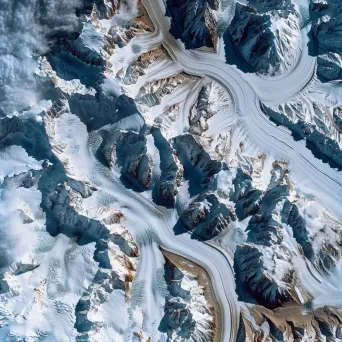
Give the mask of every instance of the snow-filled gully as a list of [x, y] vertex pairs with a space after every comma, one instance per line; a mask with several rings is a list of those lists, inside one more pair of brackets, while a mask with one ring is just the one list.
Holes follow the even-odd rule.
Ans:
[[[282, 78], [271, 79], [242, 74], [235, 66], [227, 65], [220, 55], [206, 52], [185, 50], [183, 44], [175, 40], [169, 32], [170, 22], [166, 16], [162, 0], [142, 0], [144, 5], [155, 27], [155, 33], [140, 36], [135, 38], [143, 48], [152, 44], [162, 43], [173, 60], [179, 64], [184, 71], [190, 74], [209, 77], [220, 83], [231, 94], [239, 122], [245, 127], [252, 142], [258, 146], [263, 152], [268, 153], [280, 160], [285, 160], [289, 162], [291, 171], [291, 179], [302, 188], [308, 187], [315, 196], [338, 217], [342, 218], [339, 210], [342, 203], [342, 177], [340, 173], [315, 158], [305, 146], [304, 141], [294, 141], [289, 130], [275, 125], [265, 116], [260, 107], [260, 101], [272, 105], [281, 103], [305, 87], [313, 77], [316, 66], [316, 59], [306, 53], [306, 43], [304, 39], [302, 55], [297, 66], [288, 74]], [[127, 190], [119, 182], [115, 182], [115, 186], [108, 184], [108, 189], [113, 189], [117, 197], [120, 192], [120, 202], [125, 203], [123, 211], [132, 223], [142, 222], [147, 230], [151, 227], [156, 229], [162, 247], [191, 260], [205, 268], [211, 277], [215, 294], [221, 309], [220, 316], [222, 329], [220, 339], [224, 341], [235, 341], [238, 327], [240, 309], [235, 290], [234, 273], [232, 267], [232, 256], [215, 245], [192, 240], [187, 233], [176, 237], [172, 229], [177, 219], [173, 211], [158, 207], [139, 194], [132, 192], [126, 198]], [[135, 202], [134, 209], [126, 199], [134, 197]], [[141, 265], [145, 272], [152, 271], [151, 266]], [[222, 122], [221, 126], [223, 132], [229, 123]], [[149, 262], [150, 258], [145, 257], [142, 261]], [[108, 182], [104, 176], [102, 182]]]

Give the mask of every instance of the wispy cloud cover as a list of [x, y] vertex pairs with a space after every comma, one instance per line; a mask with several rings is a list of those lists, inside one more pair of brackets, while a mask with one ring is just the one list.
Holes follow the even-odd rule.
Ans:
[[83, 5], [83, 0], [0, 0], [0, 115], [12, 114], [15, 111], [19, 111], [33, 103], [35, 103], [39, 98], [34, 72], [37, 65], [37, 55], [47, 52], [55, 34], [65, 32], [69, 32], [77, 29], [78, 23], [75, 11]]

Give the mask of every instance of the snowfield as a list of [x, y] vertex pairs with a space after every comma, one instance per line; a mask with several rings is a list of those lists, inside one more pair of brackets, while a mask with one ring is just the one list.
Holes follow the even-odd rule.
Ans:
[[[5, 341], [278, 341], [340, 341], [342, 337], [341, 265], [342, 261], [342, 144], [341, 73], [339, 67], [340, 47], [333, 46], [333, 32], [338, 42], [342, 12], [338, 4], [323, 1], [257, 0], [246, 2], [232, 2], [208, 0], [102, 0], [77, 2], [68, 8], [67, 27], [60, 27], [57, 19], [49, 25], [38, 14], [56, 9], [62, 20], [66, 14], [58, 7], [41, 8], [33, 1], [17, 9], [7, 6], [4, 10], [34, 21], [34, 30], [44, 37], [44, 46], [37, 50], [35, 42], [27, 41], [27, 56], [10, 56], [30, 66], [21, 73], [30, 81], [22, 86], [34, 103], [11, 97], [20, 87], [7, 69], [0, 121], [0, 338]], [[21, 16], [24, 7], [31, 11], [27, 18]]]

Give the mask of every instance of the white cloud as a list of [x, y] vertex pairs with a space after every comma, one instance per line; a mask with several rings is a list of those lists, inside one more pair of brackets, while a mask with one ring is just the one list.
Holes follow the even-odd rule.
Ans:
[[19, 111], [28, 106], [38, 101], [39, 93], [34, 74], [37, 64], [37, 55], [48, 52], [49, 45], [53, 40], [53, 36], [58, 33], [69, 32], [77, 29], [78, 22], [75, 13], [76, 8], [82, 7], [83, 1], [77, 0], [0, 0], [0, 116], [10, 114], [14, 111]]

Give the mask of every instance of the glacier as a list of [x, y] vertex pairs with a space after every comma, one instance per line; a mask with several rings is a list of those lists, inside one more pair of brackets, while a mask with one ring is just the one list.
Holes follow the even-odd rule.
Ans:
[[342, 11], [340, 1], [310, 0], [146, 0], [46, 1], [26, 0], [18, 3], [6, 2], [1, 3], [0, 86], [0, 338], [4, 341], [232, 341], [342, 341], [341, 265], [342, 259], [342, 161], [341, 58], [340, 29]]

